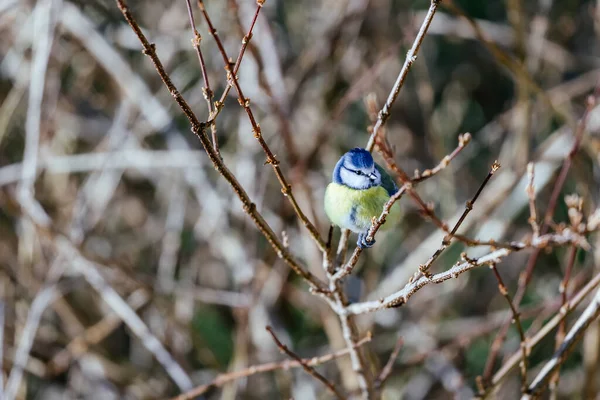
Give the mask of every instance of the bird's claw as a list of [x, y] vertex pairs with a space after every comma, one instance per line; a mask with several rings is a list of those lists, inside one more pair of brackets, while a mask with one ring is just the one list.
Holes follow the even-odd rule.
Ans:
[[362, 249], [368, 248], [372, 247], [375, 243], [375, 239], [369, 240], [368, 241], [367, 234], [359, 234], [357, 245]]

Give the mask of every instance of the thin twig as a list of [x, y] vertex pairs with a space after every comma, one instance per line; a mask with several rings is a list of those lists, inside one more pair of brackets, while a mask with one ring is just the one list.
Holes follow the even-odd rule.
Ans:
[[[448, 225], [439, 218], [435, 213], [432, 206], [425, 203], [415, 189], [416, 183], [407, 189], [409, 195], [419, 208], [422, 215], [432, 221], [435, 225], [449, 235], [451, 231]], [[381, 155], [382, 155], [388, 169], [396, 174], [398, 179], [398, 183], [402, 185], [412, 181], [408, 174], [395, 162], [392, 152], [388, 151], [380, 138], [377, 138], [377, 146]], [[467, 237], [457, 233], [453, 233], [452, 237], [468, 246], [490, 246], [498, 248], [506, 248], [511, 249], [510, 243], [502, 243], [492, 240], [488, 241], [476, 240]], [[459, 138], [459, 143], [457, 147], [452, 153], [456, 153], [457, 149], [462, 148], [468, 143], [460, 135]]]
[[511, 310], [513, 320], [516, 326], [520, 339], [520, 346], [522, 353], [522, 359], [520, 363], [520, 370], [522, 382], [522, 392], [524, 392], [527, 386], [527, 364], [528, 352], [527, 341], [521, 322], [520, 316], [503, 281], [495, 263], [491, 263], [490, 266], [498, 282], [498, 288], [500, 292], [505, 298], [508, 303]]
[[[390, 116], [390, 111], [397, 98], [409, 72], [413, 64], [416, 60], [418, 52], [429, 28], [441, 0], [432, 0], [426, 16], [419, 30], [411, 47], [407, 53], [404, 64], [400, 71], [383, 107], [378, 114], [377, 120], [372, 129], [365, 149], [372, 152], [380, 134], [380, 132]], [[346, 247], [347, 237], [342, 237], [341, 241], [342, 247]], [[408, 177], [405, 173], [405, 179], [401, 179], [403, 184], [409, 181]], [[413, 194], [413, 191], [408, 192]]]
[[495, 161], [492, 165], [487, 175], [470, 201], [467, 201], [464, 211], [449, 233], [443, 238], [441, 247], [437, 249], [427, 262], [419, 267], [419, 272], [428, 277], [430, 267], [446, 248], [450, 245], [452, 240], [455, 236], [457, 231], [468, 215], [473, 208], [474, 205], [479, 196], [491, 178], [500, 167], [499, 161]]
[[522, 400], [527, 400], [535, 398], [543, 391], [555, 371], [559, 369], [580, 339], [582, 338], [588, 326], [600, 316], [600, 290], [598, 290], [591, 302], [582, 313], [566, 336], [563, 342], [558, 350], [551, 359], [542, 369], [530, 385], [526, 394], [522, 396]]
[[[314, 367], [349, 354], [350, 349], [346, 348], [334, 353], [308, 359], [302, 359], [302, 363], [296, 360], [286, 360], [279, 362], [273, 362], [251, 366], [245, 369], [218, 375], [211, 383], [199, 386], [190, 391], [173, 398], [172, 400], [191, 400], [203, 394], [210, 389], [222, 386], [227, 383], [238, 379], [247, 377], [255, 374], [279, 370], [287, 370], [291, 368], [296, 368], [300, 367], [304, 364], [310, 367]], [[357, 348], [371, 341], [372, 337], [370, 333], [368, 335], [356, 343], [355, 346]]]
[[205, 135], [206, 124], [201, 123], [193, 112], [188, 104], [174, 85], [169, 77], [156, 53], [155, 45], [150, 43], [131, 14], [124, 0], [116, 0], [118, 6], [124, 17], [142, 44], [144, 54], [150, 58], [163, 82], [189, 121], [193, 132], [199, 139], [216, 170], [226, 179], [242, 202], [244, 211], [247, 213], [275, 251], [277, 255], [281, 258], [299, 275], [304, 278], [313, 290], [324, 291], [323, 286], [314, 275], [301, 266], [283, 245], [261, 214], [257, 210], [255, 205], [246, 192], [212, 147], [210, 141]]
[[[563, 187], [574, 158], [578, 152], [581, 144], [587, 123], [588, 118], [596, 102], [596, 98], [600, 90], [600, 86], [597, 86], [594, 95], [588, 97], [586, 110], [580, 120], [574, 135], [575, 140], [567, 157], [564, 159], [561, 170], [555, 182], [542, 224], [539, 230], [539, 234], [543, 235], [547, 233], [556, 207], [558, 198]], [[516, 293], [513, 299], [518, 308], [523, 299], [527, 287], [533, 275], [537, 259], [540, 253], [540, 249], [536, 249], [530, 256], [524, 271], [520, 274]], [[507, 320], [496, 336], [492, 344], [484, 370], [483, 381], [488, 382], [493, 372], [494, 364], [507, 333], [510, 320]]]
[[106, 281], [98, 271], [96, 264], [83, 257], [77, 248], [71, 244], [71, 242], [64, 237], [58, 236], [55, 239], [56, 247], [71, 260], [73, 268], [76, 272], [82, 275], [85, 279], [99, 294], [106, 303], [133, 332], [138, 337], [144, 346], [157, 360], [181, 390], [190, 390], [193, 386], [190, 377], [176, 360], [172, 356], [158, 339], [152, 333], [144, 322], [127, 303]]
[[[551, 332], [555, 329], [558, 324], [565, 319], [567, 315], [579, 305], [585, 298], [589, 294], [600, 284], [600, 273], [593, 278], [570, 300], [566, 306], [561, 308], [560, 312], [555, 314], [553, 318], [549, 321], [532, 337], [528, 341], [528, 345], [531, 350], [536, 345]], [[507, 377], [511, 370], [521, 362], [523, 353], [519, 350], [509, 357], [500, 369], [495, 373], [490, 386], [485, 388], [488, 394], [496, 387]]]
[[403, 306], [411, 296], [424, 287], [433, 283], [440, 283], [458, 276], [478, 266], [487, 265], [492, 262], [496, 263], [501, 259], [516, 251], [531, 248], [538, 248], [542, 249], [552, 245], [576, 244], [581, 247], [589, 249], [589, 245], [583, 236], [574, 232], [567, 228], [559, 234], [548, 234], [532, 239], [530, 243], [514, 242], [514, 250], [501, 248], [476, 259], [471, 259], [458, 263], [446, 271], [432, 275], [429, 277], [422, 276], [417, 279], [412, 279], [400, 290], [381, 299], [373, 301], [368, 301], [352, 304], [346, 307], [345, 312], [352, 314], [363, 314], [387, 308]]
[[202, 0], [199, 0], [199, 6], [208, 25], [209, 31], [213, 36], [221, 54], [224, 62], [228, 80], [232, 83], [238, 95], [238, 101], [240, 105], [245, 111], [251, 124], [254, 136], [263, 150], [267, 157], [265, 163], [271, 166], [280, 184], [282, 193], [289, 201], [297, 216], [308, 231], [322, 253], [326, 253], [326, 245], [317, 229], [300, 208], [294, 196], [291, 186], [281, 170], [279, 161], [269, 147], [263, 137], [261, 129], [250, 106], [250, 99], [245, 97], [236, 74], [236, 65], [239, 69], [239, 64], [252, 34], [253, 29], [264, 1], [257, 1], [258, 6], [250, 27], [248, 35], [244, 36], [243, 43], [237, 63], [232, 66], [230, 60], [214, 26], [205, 8]]
[[469, 132], [459, 135], [458, 141], [459, 143], [457, 147], [449, 154], [444, 157], [437, 166], [431, 169], [427, 169], [421, 172], [416, 171], [411, 181], [414, 184], [421, 182], [432, 177], [446, 168], [450, 163], [470, 142], [472, 138]]
[[21, 333], [18, 347], [14, 359], [12, 368], [6, 384], [3, 400], [11, 400], [15, 399], [23, 376], [23, 371], [25, 367], [41, 318], [44, 312], [61, 293], [54, 282], [40, 290], [33, 301], [30, 308], [25, 325]]
[[399, 355], [400, 351], [403, 347], [404, 341], [401, 336], [396, 342], [396, 344], [388, 360], [378, 376], [375, 381], [375, 385], [377, 389], [380, 389], [390, 375], [393, 369], [394, 364]]
[[[566, 307], [568, 294], [567, 292], [572, 270], [575, 263], [578, 247], [572, 246], [569, 251], [567, 264], [563, 278], [559, 286], [559, 291], [561, 298], [562, 307]], [[565, 340], [566, 330], [566, 321], [562, 320], [557, 330], [555, 337], [555, 351], [557, 351]], [[556, 398], [556, 391], [558, 387], [558, 383], [560, 378], [560, 364], [556, 370], [550, 382], [550, 389], [552, 394], [551, 398]]]
[[266, 329], [270, 334], [280, 350], [291, 358], [299, 362], [302, 367], [307, 373], [323, 383], [329, 391], [333, 394], [339, 399], [344, 399], [345, 397], [333, 384], [322, 375], [316, 371], [313, 367], [309, 366], [304, 360], [292, 351], [278, 339], [272, 328], [267, 325]]
[[531, 226], [534, 236], [539, 236], [540, 232], [539, 226], [537, 222], [537, 214], [535, 202], [535, 187], [534, 183], [535, 175], [535, 167], [534, 163], [529, 163], [527, 166], [527, 170], [528, 184], [526, 188], [526, 192], [529, 200], [529, 206], [530, 216], [528, 221]]
[[192, 44], [196, 51], [201, 69], [201, 71], [205, 86], [203, 88], [203, 95], [207, 103], [208, 113], [208, 119], [213, 120], [210, 124], [213, 147], [216, 153], [220, 156], [220, 153], [217, 136], [216, 123], [214, 119], [214, 105], [212, 100], [214, 95], [213, 91], [211, 89], [204, 58], [200, 47], [201, 41], [201, 36], [197, 30], [196, 27], [191, 4], [191, 0], [186, 0], [188, 14], [193, 35]]
[[[378, 218], [373, 220], [370, 228], [367, 234], [366, 240], [371, 242], [374, 240], [374, 236], [385, 222], [388, 215], [389, 215], [391, 208], [397, 200], [399, 200], [411, 184], [407, 184], [402, 186], [395, 194], [391, 196], [384, 206], [382, 212]], [[361, 246], [357, 246], [354, 251], [349, 261], [333, 275], [334, 281], [338, 281], [351, 273], [358, 260], [362, 250]]]
[[410, 70], [413, 64], [417, 60], [417, 55], [437, 9], [441, 0], [432, 0], [429, 8], [424, 20], [414, 41], [412, 46], [407, 53], [406, 59], [393, 87], [383, 107], [379, 113], [378, 118], [373, 128], [366, 147], [367, 151], [372, 151], [380, 130], [387, 121], [390, 116], [390, 110], [396, 100]]

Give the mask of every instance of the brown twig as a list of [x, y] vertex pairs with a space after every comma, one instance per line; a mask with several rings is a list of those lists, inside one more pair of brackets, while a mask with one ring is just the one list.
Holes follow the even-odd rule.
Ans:
[[345, 397], [333, 384], [296, 354], [292, 351], [278, 339], [272, 328], [268, 325], [266, 329], [270, 334], [281, 352], [300, 363], [301, 367], [310, 375], [324, 384], [329, 391], [333, 394], [339, 399], [344, 399]]
[[281, 186], [283, 195], [288, 199], [297, 216], [308, 231], [322, 253], [326, 253], [326, 245], [324, 241], [316, 228], [300, 208], [293, 194], [291, 185], [289, 184], [280, 167], [280, 162], [275, 156], [263, 138], [262, 131], [258, 123], [250, 106], [250, 99], [245, 97], [235, 72], [239, 67], [241, 60], [251, 36], [252, 31], [264, 2], [264, 0], [257, 0], [258, 6], [250, 27], [248, 35], [244, 36], [243, 43], [237, 62], [232, 66], [226, 51], [210, 18], [205, 8], [202, 0], [198, 1], [202, 13], [209, 27], [209, 31], [214, 38], [216, 42], [223, 59], [228, 79], [236, 90], [239, 104], [246, 112], [252, 127], [254, 136], [257, 140], [267, 157], [265, 163], [271, 166]]
[[[459, 135], [459, 144], [441, 163], [426, 174], [424, 172], [422, 176], [428, 175], [420, 180], [417, 176], [416, 180], [410, 180], [403, 171], [399, 169], [393, 161], [389, 161], [392, 157], [386, 145], [378, 138], [378, 148], [384, 155], [387, 165], [392, 167], [391, 169], [400, 174], [403, 184], [399, 190], [392, 196], [384, 206], [382, 214], [376, 219], [372, 223], [367, 235], [366, 240], [372, 242], [376, 233], [385, 222], [387, 216], [394, 203], [402, 197], [405, 192], [411, 193], [414, 197], [419, 200], [423, 207], [433, 213], [422, 201], [413, 188], [413, 182], [416, 184], [436, 174], [447, 166], [449, 162], [455, 158], [460, 152], [470, 141], [470, 134]], [[362, 248], [357, 246], [348, 262], [336, 272], [333, 279], [338, 280], [350, 274], [357, 263], [362, 252]], [[456, 231], [466, 216], [464, 214], [456, 227], [451, 232], [446, 225], [442, 223], [445, 227], [450, 237], [456, 237]], [[415, 172], [415, 176], [420, 175]], [[402, 179], [406, 176], [406, 180]]]
[[538, 398], [539, 394], [544, 390], [548, 382], [552, 377], [554, 372], [558, 370], [586, 331], [587, 327], [600, 316], [600, 290], [598, 290], [591, 302], [582, 313], [566, 336], [563, 342], [552, 358], [542, 369], [530, 385], [526, 394], [522, 396], [522, 400], [526, 400]]
[[203, 88], [203, 95], [207, 103], [208, 111], [208, 119], [213, 120], [210, 124], [213, 147], [216, 153], [220, 156], [220, 152], [218, 144], [216, 125], [215, 121], [213, 119], [214, 109], [213, 101], [212, 101], [214, 94], [211, 89], [206, 67], [206, 66], [200, 45], [201, 41], [201, 36], [197, 30], [195, 24], [191, 2], [190, 0], [186, 0], [188, 14], [193, 35], [192, 44], [196, 51], [201, 69], [201, 71], [205, 86]]
[[552, 245], [576, 244], [581, 247], [589, 249], [589, 245], [583, 236], [568, 229], [564, 229], [560, 234], [549, 234], [534, 238], [529, 242], [525, 243], [521, 242], [514, 242], [514, 249], [501, 248], [476, 259], [468, 259], [462, 262], [456, 264], [448, 270], [429, 276], [431, 277], [422, 276], [419, 278], [411, 278], [403, 288], [396, 292], [378, 300], [368, 301], [351, 304], [345, 308], [345, 312], [349, 314], [363, 314], [387, 308], [398, 307], [404, 305], [411, 296], [427, 285], [440, 283], [450, 279], [456, 278], [460, 275], [474, 268], [484, 265], [488, 265], [492, 262], [496, 262], [514, 252], [530, 248], [547, 248]]
[[[560, 172], [555, 182], [542, 224], [539, 230], [539, 234], [543, 235], [547, 233], [552, 219], [559, 195], [563, 187], [574, 158], [580, 147], [589, 115], [595, 104], [600, 85], [595, 90], [594, 96], [588, 97], [586, 109], [578, 125], [574, 135], [575, 140], [567, 157], [564, 161]], [[536, 249], [530, 256], [524, 271], [520, 274], [516, 293], [513, 300], [515, 305], [519, 306], [525, 294], [526, 289], [532, 277], [540, 250]], [[492, 374], [496, 358], [507, 333], [510, 320], [507, 320], [504, 326], [500, 329], [493, 342], [485, 366], [483, 378], [484, 382], [488, 382]]]
[[516, 326], [520, 339], [520, 346], [522, 353], [522, 359], [520, 363], [520, 370], [522, 382], [522, 393], [527, 389], [527, 366], [528, 350], [527, 341], [521, 322], [520, 316], [503, 281], [495, 263], [491, 263], [490, 266], [498, 282], [498, 288], [500, 292], [505, 298], [508, 303], [511, 310], [513, 320]]
[[224, 164], [211, 145], [210, 141], [205, 134], [206, 124], [200, 122], [187, 103], [170, 79], [155, 51], [155, 45], [150, 43], [131, 14], [124, 0], [116, 0], [118, 6], [124, 17], [142, 44], [144, 54], [150, 58], [163, 82], [189, 121], [193, 132], [199, 139], [216, 170], [226, 179], [242, 202], [244, 210], [250, 217], [275, 251], [277, 255], [281, 258], [299, 275], [304, 278], [313, 290], [323, 291], [323, 285], [317, 278], [303, 267], [289, 252], [281, 242], [268, 224], [257, 210], [255, 205], [235, 177]]
[[[584, 300], [586, 296], [600, 284], [600, 273], [593, 278], [575, 295], [569, 301], [566, 307], [562, 307], [561, 311], [555, 314], [553, 318], [549, 321], [533, 336], [528, 341], [528, 346], [531, 349], [550, 333], [562, 320]], [[491, 381], [491, 385], [485, 388], [487, 394], [496, 388], [515, 366], [521, 362], [522, 358], [522, 353], [520, 349], [512, 355], [494, 375]]]
[[[410, 185], [411, 184], [404, 185], [393, 195], [389, 199], [384, 206], [381, 214], [377, 219], [373, 219], [372, 224], [367, 234], [366, 240], [371, 242], [374, 240], [374, 236], [385, 222], [388, 215], [389, 215], [391, 208], [395, 203], [396, 201], [400, 199]], [[334, 281], [338, 281], [351, 273], [359, 258], [362, 252], [362, 247], [357, 246], [348, 262], [333, 275]]]
[[441, 245], [427, 261], [426, 263], [419, 266], [419, 270], [414, 277], [414, 279], [418, 279], [422, 274], [426, 277], [430, 276], [429, 270], [431, 266], [440, 255], [444, 251], [449, 247], [459, 228], [464, 221], [471, 210], [472, 210], [475, 203], [481, 193], [493, 175], [500, 167], [499, 161], [495, 161], [492, 166], [486, 177], [481, 184], [472, 199], [466, 203], [465, 209], [460, 217], [448, 234], [443, 239]]
[[[567, 291], [573, 267], [575, 263], [577, 251], [577, 247], [572, 246], [569, 251], [568, 259], [564, 275], [559, 286], [559, 293], [561, 296], [562, 307], [565, 307], [567, 302]], [[582, 199], [576, 195], [566, 196], [566, 203], [569, 209], [568, 213], [573, 229], [578, 229], [583, 219], [582, 211], [583, 203]], [[566, 322], [564, 319], [560, 324], [555, 336], [555, 351], [558, 351], [565, 338], [566, 332]], [[556, 369], [556, 370], [550, 382], [550, 389], [552, 394], [551, 398], [556, 398], [556, 391], [558, 387], [558, 383], [560, 378], [560, 364]]]
[[534, 236], [539, 236], [540, 232], [539, 226], [537, 222], [537, 214], [535, 202], [535, 185], [534, 187], [535, 172], [534, 163], [528, 163], [527, 168], [528, 184], [526, 188], [526, 192], [529, 200], [529, 206], [530, 216], [528, 221], [531, 226]]
[[[199, 386], [190, 391], [175, 397], [171, 400], [191, 400], [203, 394], [212, 388], [220, 387], [229, 382], [242, 378], [261, 373], [300, 367], [304, 364], [310, 367], [314, 367], [349, 354], [350, 349], [346, 348], [336, 352], [322, 356], [305, 359], [301, 362], [297, 360], [286, 360], [279, 362], [272, 362], [253, 366], [240, 370], [218, 375], [211, 383]], [[370, 333], [355, 344], [355, 349], [371, 341], [372, 337]]]
[[393, 369], [394, 364], [399, 355], [400, 351], [403, 347], [404, 341], [401, 336], [397, 341], [395, 346], [388, 360], [378, 376], [375, 381], [375, 385], [377, 389], [381, 389], [381, 388], [387, 379], [390, 375]]
[[[440, 229], [450, 235], [451, 231], [450, 227], [436, 215], [432, 207], [424, 202], [414, 187], [421, 181], [417, 181], [416, 183], [407, 189], [409, 195], [419, 208], [422, 215], [434, 223]], [[385, 162], [388, 169], [396, 174], [398, 178], [399, 184], [405, 184], [412, 181], [408, 175], [395, 161], [392, 153], [386, 147], [381, 138], [377, 138], [377, 147]], [[460, 234], [454, 233], [453, 237], [466, 245], [471, 247], [476, 246], [490, 246], [498, 248], [505, 248], [512, 249], [511, 243], [502, 243], [492, 240], [488, 241], [476, 240], [472, 239]], [[456, 149], [451, 154], [457, 153], [457, 149], [462, 148], [470, 141], [465, 141], [460, 135], [459, 138], [459, 143]]]
[[[397, 98], [409, 72], [413, 64], [416, 60], [418, 52], [435, 14], [441, 0], [432, 0], [426, 16], [419, 30], [411, 47], [408, 52], [404, 63], [389, 94], [387, 99], [383, 107], [379, 112], [375, 123], [372, 129], [365, 149], [371, 152], [379, 139], [380, 132], [390, 116], [390, 111]], [[347, 237], [342, 237], [341, 242], [344, 248], [347, 244]], [[409, 182], [408, 176], [404, 174], [402, 181], [403, 184]], [[412, 197], [413, 191], [409, 191]]]
[[374, 147], [380, 130], [390, 117], [390, 110], [396, 100], [410, 70], [417, 57], [418, 52], [439, 5], [442, 0], [432, 0], [425, 18], [413, 43], [407, 54], [404, 64], [384, 105], [378, 115], [378, 118], [371, 132], [366, 148], [368, 151], [372, 151]]
[[472, 138], [470, 133], [466, 133], [459, 135], [459, 145], [449, 154], [444, 157], [437, 166], [431, 169], [427, 169], [421, 172], [415, 171], [414, 175], [411, 181], [414, 184], [421, 182], [432, 177], [447, 167], [450, 163], [470, 142]]

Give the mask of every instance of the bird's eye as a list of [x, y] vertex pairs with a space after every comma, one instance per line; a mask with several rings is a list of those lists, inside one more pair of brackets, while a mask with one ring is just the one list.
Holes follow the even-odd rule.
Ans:
[[362, 175], [363, 174], [360, 170], [356, 170], [358, 171], [355, 171], [357, 175]]

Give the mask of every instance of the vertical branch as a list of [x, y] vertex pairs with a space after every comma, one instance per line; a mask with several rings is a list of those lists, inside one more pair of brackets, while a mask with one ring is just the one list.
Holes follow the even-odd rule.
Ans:
[[[365, 149], [371, 152], [377, 142], [380, 132], [390, 116], [390, 111], [397, 98], [409, 72], [414, 62], [416, 61], [418, 52], [426, 35], [441, 0], [432, 0], [426, 16], [419, 30], [411, 47], [408, 52], [404, 63], [401, 69], [383, 107], [379, 112], [377, 118], [370, 135]], [[348, 238], [344, 235], [340, 240], [341, 248], [346, 247]], [[410, 180], [407, 174], [403, 174], [401, 182], [406, 183]], [[412, 189], [409, 193], [414, 197]]]
[[435, 14], [441, 0], [431, 0], [430, 6], [424, 20], [414, 41], [412, 46], [407, 53], [406, 59], [393, 87], [383, 107], [379, 113], [378, 118], [373, 128], [366, 147], [367, 151], [372, 151], [380, 130], [387, 121], [390, 115], [391, 108], [396, 100], [410, 70], [417, 57], [418, 52]]
[[280, 258], [284, 260], [297, 274], [304, 278], [313, 290], [322, 291], [322, 285], [316, 277], [300, 265], [278, 238], [261, 214], [257, 211], [256, 206], [243, 188], [212, 147], [210, 141], [206, 136], [205, 131], [206, 126], [200, 122], [186, 101], [175, 86], [166, 72], [162, 63], [156, 54], [155, 45], [150, 43], [131, 14], [124, 0], [116, 0], [119, 9], [139, 40], [142, 45], [143, 53], [150, 58], [159, 76], [190, 123], [192, 132], [198, 137], [204, 149], [215, 168], [227, 181], [243, 204], [243, 209], [250, 217]]
[[535, 188], [534, 184], [535, 174], [535, 168], [534, 163], [528, 163], [527, 168], [528, 184], [526, 188], [526, 192], [529, 200], [529, 208], [530, 216], [528, 221], [531, 226], [533, 233], [534, 237], [540, 236], [540, 230], [539, 226], [537, 222], [537, 214], [535, 202]]
[[[582, 215], [583, 201], [578, 195], [568, 195], [565, 199], [568, 209], [568, 214], [572, 227], [576, 232], [583, 221], [583, 213]], [[566, 307], [567, 301], [567, 292], [570, 279], [576, 259], [577, 250], [577, 246], [571, 246], [569, 253], [566, 267], [563, 278], [559, 286], [559, 292], [561, 296], [561, 308]], [[558, 350], [565, 338], [566, 332], [566, 321], [562, 320], [556, 333], [555, 338], [555, 350]], [[556, 400], [558, 384], [560, 377], [560, 368], [559, 366], [550, 381], [551, 398]]]
[[600, 290], [598, 290], [591, 302], [582, 313], [566, 336], [563, 342], [550, 361], [547, 362], [528, 388], [527, 393], [520, 399], [527, 400], [538, 398], [540, 394], [544, 389], [555, 371], [559, 369], [580, 339], [582, 338], [588, 326], [600, 316]]
[[265, 163], [271, 166], [281, 186], [283, 195], [288, 199], [297, 216], [309, 232], [311, 236], [319, 248], [321, 252], [326, 253], [326, 244], [319, 234], [317, 229], [303, 212], [300, 208], [292, 192], [292, 187], [288, 182], [283, 173], [280, 167], [280, 162], [275, 156], [263, 138], [262, 131], [258, 123], [250, 106], [250, 99], [245, 97], [239, 82], [236, 72], [251, 36], [252, 32], [260, 11], [264, 3], [264, 0], [257, 0], [257, 9], [249, 29], [249, 34], [244, 36], [243, 43], [238, 60], [233, 66], [219, 37], [217, 31], [212, 22], [205, 8], [202, 0], [199, 0], [199, 6], [208, 25], [209, 31], [214, 38], [216, 42], [223, 59], [228, 79], [236, 90], [240, 106], [245, 110], [251, 124], [254, 136], [260, 145], [267, 157]]
[[220, 156], [220, 152], [218, 144], [216, 127], [216, 123], [214, 120], [214, 106], [212, 101], [214, 94], [211, 89], [209, 80], [203, 55], [200, 47], [201, 41], [201, 36], [197, 30], [195, 24], [191, 2], [190, 0], [186, 0], [186, 4], [191, 27], [193, 35], [192, 44], [196, 51], [198, 57], [202, 75], [204, 82], [203, 95], [207, 103], [208, 111], [208, 119], [212, 121], [210, 125], [213, 147], [216, 153]]
[[19, 345], [16, 351], [13, 364], [5, 389], [3, 399], [12, 400], [16, 398], [21, 381], [23, 377], [23, 371], [29, 357], [29, 353], [31, 349], [41, 318], [46, 308], [50, 306], [60, 293], [55, 283], [52, 283], [38, 292], [30, 308], [25, 325], [20, 335]]
[[376, 388], [381, 389], [383, 385], [392, 372], [394, 364], [399, 355], [400, 351], [403, 347], [404, 341], [401, 336], [397, 341], [395, 346], [388, 360], [378, 376], [375, 381]]
[[[553, 217], [558, 198], [563, 187], [574, 158], [578, 152], [581, 144], [589, 116], [596, 103], [596, 98], [600, 90], [600, 86], [597, 86], [594, 95], [588, 97], [586, 109], [577, 126], [574, 136], [575, 139], [567, 158], [564, 159], [562, 167], [555, 182], [542, 224], [539, 230], [539, 235], [543, 235], [548, 232], [548, 229]], [[516, 293], [513, 300], [516, 306], [519, 306], [525, 294], [526, 289], [533, 275], [537, 259], [540, 253], [541, 249], [535, 249], [529, 258], [524, 271], [520, 274]], [[483, 378], [484, 383], [489, 381], [492, 375], [496, 358], [507, 333], [510, 320], [507, 320], [496, 336], [493, 343], [485, 366]]]
[[520, 339], [520, 346], [522, 354], [522, 359], [520, 363], [520, 368], [522, 388], [523, 393], [527, 387], [527, 363], [528, 353], [527, 340], [521, 323], [520, 316], [514, 303], [498, 271], [495, 263], [491, 263], [490, 266], [498, 282], [498, 288], [500, 292], [505, 298], [509, 305], [512, 315], [512, 319], [516, 326]]

